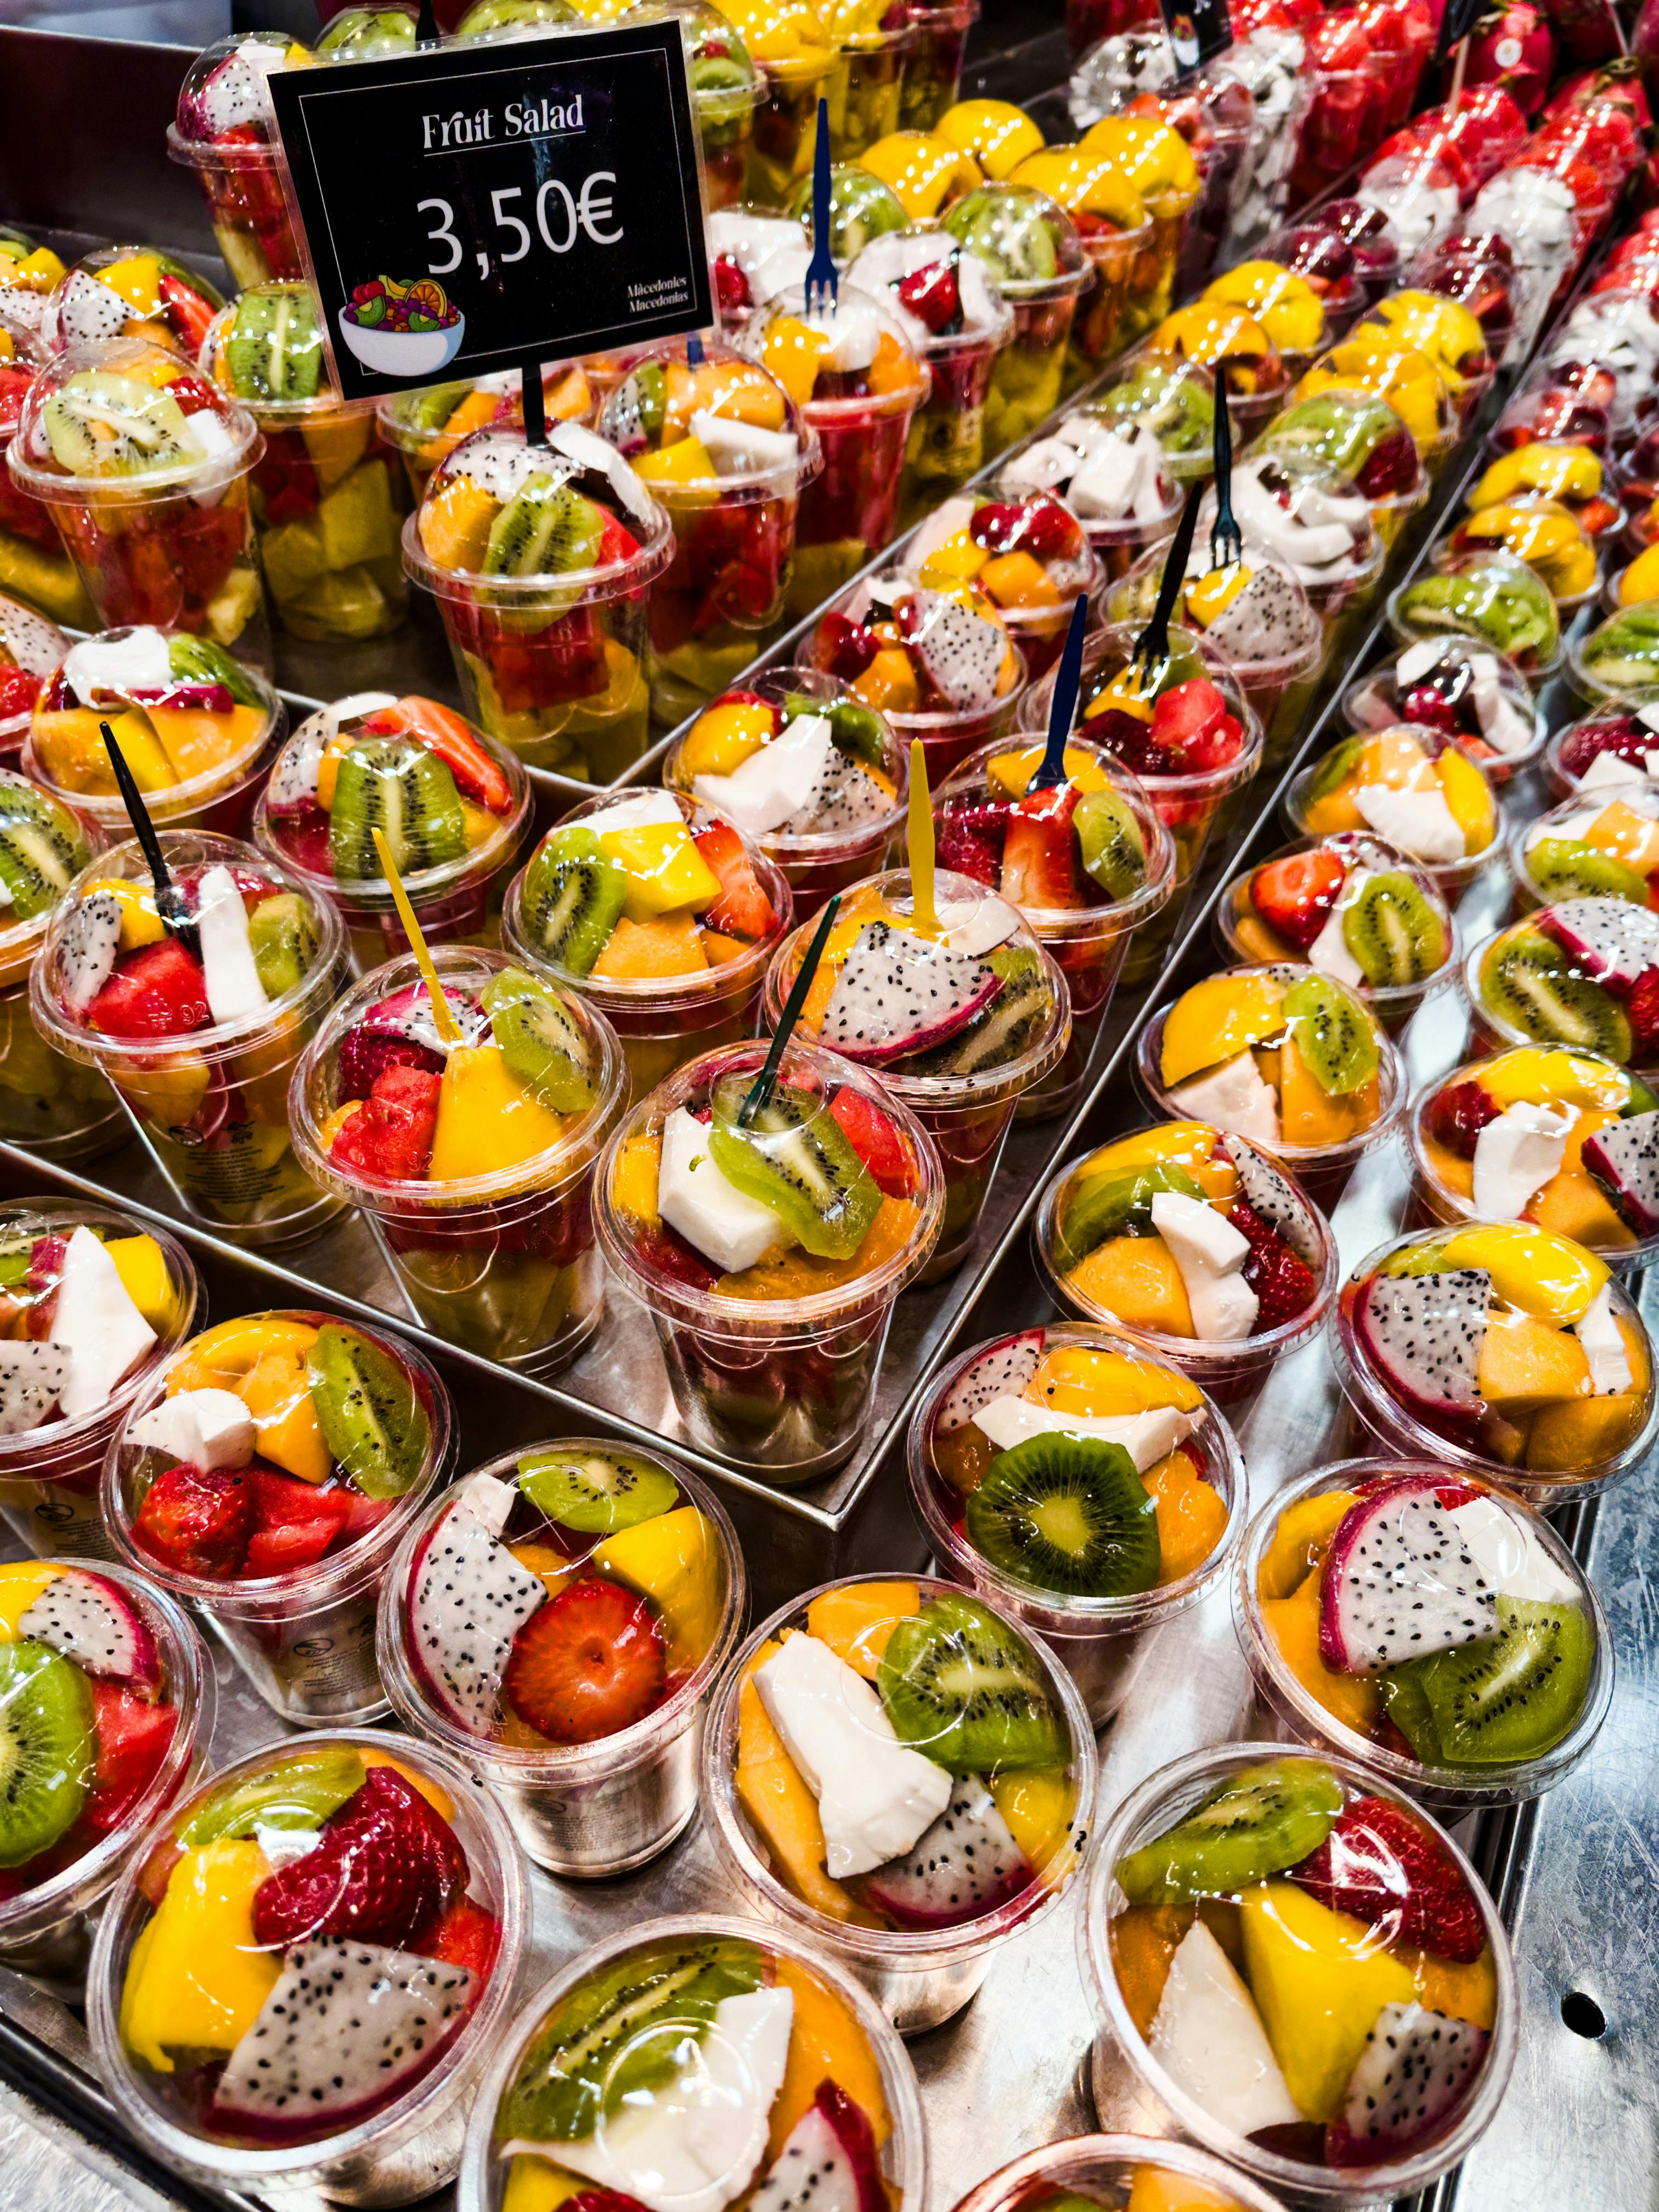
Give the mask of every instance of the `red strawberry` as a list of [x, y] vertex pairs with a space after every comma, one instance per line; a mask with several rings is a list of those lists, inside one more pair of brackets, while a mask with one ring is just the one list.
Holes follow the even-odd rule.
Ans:
[[202, 967], [177, 939], [170, 938], [138, 950], [121, 963], [93, 1000], [86, 1018], [89, 1027], [108, 1035], [139, 1038], [186, 1033], [206, 1025], [210, 1018]]
[[1473, 1160], [1480, 1130], [1500, 1116], [1502, 1109], [1475, 1079], [1470, 1079], [1439, 1090], [1431, 1103], [1424, 1117], [1426, 1134], [1459, 1158]]
[[214, 408], [216, 397], [213, 385], [191, 372], [173, 378], [165, 387], [186, 416]]
[[368, 717], [363, 726], [392, 733], [407, 733], [416, 738], [448, 766], [461, 794], [498, 814], [505, 814], [512, 806], [513, 791], [505, 772], [479, 742], [472, 729], [458, 714], [432, 700], [412, 695]]
[[1077, 558], [1083, 550], [1084, 535], [1080, 523], [1060, 501], [1048, 493], [1031, 495], [1025, 506], [1018, 542], [1037, 560]]
[[1193, 772], [1224, 766], [1237, 757], [1243, 744], [1242, 726], [1228, 710], [1224, 696], [1216, 685], [1202, 677], [1192, 678], [1162, 693], [1154, 704], [1152, 738], [1175, 754], [1178, 772]]
[[149, 1702], [106, 1681], [90, 1679], [97, 1742], [96, 1765], [83, 1813], [86, 1824], [100, 1835], [117, 1828], [152, 1783], [163, 1761], [179, 1717], [175, 1706]]
[[395, 1768], [376, 1765], [359, 1789], [325, 1821], [317, 1847], [270, 1875], [255, 1893], [252, 1914], [256, 1942], [275, 1950], [315, 1936], [398, 1944], [440, 1916], [465, 1887], [466, 1860], [454, 1833], [419, 1791]]
[[703, 918], [708, 927], [722, 933], [753, 940], [763, 937], [775, 926], [775, 910], [750, 863], [738, 832], [725, 821], [714, 821], [695, 834], [698, 852], [721, 884], [721, 895]]
[[377, 1031], [361, 1024], [347, 1031], [341, 1042], [337, 1062], [337, 1102], [368, 1098], [378, 1077], [391, 1066], [416, 1067], [441, 1076], [444, 1063], [443, 1055], [412, 1038]]
[[568, 1586], [537, 1611], [517, 1634], [503, 1680], [503, 1693], [518, 1714], [541, 1735], [556, 1743], [586, 1743], [611, 1735], [647, 1716], [660, 1701], [665, 1681], [663, 1637], [653, 1610], [646, 1600], [608, 1580], [587, 1577]]
[[344, 1488], [322, 1488], [256, 1466], [247, 1471], [253, 1493], [254, 1529], [248, 1540], [244, 1571], [252, 1577], [280, 1573], [313, 1564], [324, 1556], [339, 1538], [352, 1511], [353, 1492]]
[[1228, 1209], [1228, 1218], [1249, 1241], [1251, 1249], [1241, 1269], [1243, 1279], [1257, 1296], [1258, 1311], [1254, 1334], [1262, 1334], [1282, 1326], [1304, 1312], [1314, 1298], [1316, 1285], [1311, 1269], [1271, 1225], [1261, 1219], [1246, 1202], [1239, 1200]]
[[562, 2202], [559, 2212], [647, 2212], [647, 2209], [636, 2199], [623, 2193], [600, 2187], [592, 2187], [579, 2191]]
[[647, 1268], [653, 1267], [669, 1279], [700, 1289], [711, 1289], [720, 1278], [720, 1271], [710, 1267], [690, 1244], [665, 1224], [659, 1222], [641, 1227], [635, 1238], [639, 1258]]
[[500, 1947], [501, 1924], [494, 1916], [464, 1897], [451, 1905], [433, 1928], [409, 1946], [424, 1954], [463, 1967], [481, 1978], [489, 1973]]
[[213, 312], [203, 297], [181, 279], [164, 270], [158, 276], [157, 289], [161, 299], [167, 307], [191, 357], [198, 356], [211, 325]]
[[1257, 914], [1275, 933], [1300, 951], [1311, 946], [1319, 935], [1346, 877], [1343, 862], [1326, 849], [1290, 854], [1257, 869], [1250, 879], [1249, 896]]
[[962, 304], [954, 254], [911, 272], [900, 279], [896, 292], [900, 303], [933, 335], [941, 335], [962, 329]]
[[376, 1077], [369, 1097], [336, 1133], [331, 1155], [362, 1174], [381, 1179], [416, 1180], [424, 1177], [432, 1156], [441, 1078], [428, 1069], [393, 1065]]
[[1487, 1940], [1481, 1915], [1468, 1884], [1441, 1843], [1418, 1820], [1389, 1800], [1364, 1796], [1346, 1806], [1318, 1849], [1290, 1871], [1294, 1881], [1324, 1904], [1378, 1928], [1389, 1944], [1402, 1942], [1458, 1963], [1469, 1964], [1480, 1957]]
[[252, 1516], [252, 1488], [241, 1474], [228, 1469], [202, 1471], [179, 1465], [161, 1474], [149, 1489], [134, 1522], [134, 1540], [150, 1558], [178, 1572], [222, 1582], [234, 1579], [240, 1571]]
[[631, 559], [639, 550], [638, 541], [621, 521], [607, 510], [599, 509], [602, 526], [600, 540], [595, 566], [604, 567]]
[[967, 526], [973, 542], [993, 553], [1012, 550], [1019, 542], [1025, 519], [1024, 508], [1012, 502], [986, 501], [975, 508]]
[[1075, 786], [1069, 783], [1021, 798], [1009, 811], [999, 886], [1003, 896], [1024, 909], [1075, 910], [1089, 903], [1080, 874], [1077, 838], [1070, 822], [1079, 795]]
[[752, 306], [752, 297], [747, 278], [736, 259], [730, 255], [723, 254], [714, 258], [714, 269], [716, 304], [722, 315]]
[[910, 1161], [900, 1137], [890, 1120], [862, 1093], [844, 1085], [833, 1094], [830, 1102], [831, 1112], [884, 1194], [896, 1198], [908, 1198], [914, 1188]]
[[1151, 723], [1115, 707], [1086, 713], [1085, 725], [1088, 736], [1109, 748], [1124, 765], [1140, 776], [1165, 775], [1179, 772], [1180, 763], [1173, 751], [1154, 738]]
[[0, 666], [0, 719], [8, 719], [30, 712], [40, 690], [41, 678], [28, 670], [15, 665]]
[[1643, 975], [1625, 1002], [1625, 1009], [1632, 1027], [1636, 1057], [1638, 1062], [1650, 1055], [1659, 1041], [1659, 969], [1650, 969]]

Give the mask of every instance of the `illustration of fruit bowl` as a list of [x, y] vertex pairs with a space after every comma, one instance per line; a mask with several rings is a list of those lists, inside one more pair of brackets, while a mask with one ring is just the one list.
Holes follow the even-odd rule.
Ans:
[[402, 378], [434, 375], [448, 365], [461, 347], [465, 326], [464, 313], [449, 301], [442, 286], [428, 276], [405, 283], [383, 275], [355, 288], [350, 301], [339, 315], [340, 330], [348, 347], [369, 371]]

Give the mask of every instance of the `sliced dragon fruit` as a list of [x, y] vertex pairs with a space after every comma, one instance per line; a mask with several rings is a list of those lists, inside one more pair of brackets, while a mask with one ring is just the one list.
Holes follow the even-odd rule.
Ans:
[[879, 1065], [944, 1042], [992, 1002], [1002, 988], [1002, 980], [987, 963], [878, 921], [866, 924], [847, 955], [829, 1000], [821, 1034], [823, 1045], [855, 1061]]
[[1474, 1423], [1481, 1411], [1477, 1371], [1492, 1287], [1489, 1273], [1480, 1269], [1457, 1269], [1413, 1276], [1376, 1275], [1360, 1298], [1355, 1316], [1359, 1339], [1376, 1368], [1408, 1407], [1437, 1419]]
[[85, 343], [118, 338], [134, 311], [113, 289], [84, 270], [71, 270], [58, 297], [49, 309], [42, 331], [55, 350]]
[[908, 1856], [878, 1868], [864, 1881], [866, 1899], [903, 1928], [928, 1929], [949, 1928], [988, 1915], [1030, 1887], [1033, 1873], [980, 1777], [969, 1775], [957, 1781], [945, 1811], [921, 1834]]
[[1349, 1674], [1370, 1674], [1438, 1651], [1493, 1638], [1500, 1632], [1496, 1595], [1431, 1479], [1405, 1479], [1376, 1490], [1348, 1510], [1332, 1536], [1321, 1583], [1320, 1650], [1326, 1665]]
[[494, 1538], [488, 1527], [461, 1503], [439, 1520], [413, 1565], [408, 1604], [409, 1648], [438, 1705], [470, 1732], [488, 1736], [499, 1716], [499, 1690], [516, 1633], [548, 1596], [546, 1585]]
[[0, 1343], [0, 1435], [21, 1434], [40, 1425], [59, 1400], [70, 1372], [71, 1357], [67, 1348], [53, 1343], [18, 1340]]
[[771, 2169], [750, 2201], [749, 2212], [888, 2212], [889, 2199], [880, 2176], [872, 2132], [862, 2108], [834, 2081], [827, 2078], [817, 2088], [815, 2101], [790, 2133]]
[[1628, 994], [1647, 970], [1659, 966], [1659, 914], [1611, 896], [1569, 900], [1540, 910], [1537, 925], [1613, 994]]
[[996, 702], [998, 678], [1008, 642], [1002, 629], [964, 603], [932, 587], [920, 586], [904, 606], [905, 635], [932, 684], [951, 706], [963, 712], [984, 712]]
[[[372, 1006], [360, 1026], [372, 1034], [404, 1037], [446, 1058], [449, 1048], [440, 1036], [425, 983], [415, 982]], [[479, 1005], [457, 993], [449, 996], [450, 1009], [464, 1043], [471, 1045], [486, 1041], [490, 1020]]]
[[125, 1683], [139, 1694], [151, 1695], [161, 1687], [162, 1674], [155, 1637], [118, 1584], [91, 1571], [70, 1568], [58, 1575], [18, 1617], [17, 1634], [46, 1644], [76, 1662], [91, 1675]]
[[310, 718], [289, 737], [272, 769], [265, 794], [268, 812], [279, 816], [301, 813], [316, 805], [321, 759], [326, 743], [320, 714]]
[[1045, 1331], [1026, 1330], [992, 1346], [963, 1373], [945, 1399], [938, 1418], [939, 1432], [950, 1433], [969, 1425], [984, 1407], [1000, 1396], [1020, 1396], [1037, 1370], [1045, 1345]]
[[99, 890], [82, 898], [68, 916], [62, 932], [58, 956], [64, 998], [71, 1012], [84, 1014], [113, 972], [119, 945], [121, 908], [112, 891]]
[[1350, 2080], [1341, 2113], [1327, 2125], [1326, 2154], [1332, 2167], [1349, 2168], [1395, 2164], [1443, 2133], [1453, 2112], [1466, 2097], [1486, 2052], [1489, 2034], [1471, 2022], [1430, 2011], [1414, 2002], [1386, 2004], [1380, 2011]]
[[1310, 1209], [1289, 1179], [1244, 1139], [1225, 1133], [1221, 1140], [1238, 1174], [1247, 1203], [1257, 1215], [1280, 1235], [1296, 1254], [1311, 1267], [1318, 1267], [1322, 1256], [1320, 1241]]
[[1659, 1111], [1650, 1111], [1613, 1122], [1587, 1137], [1582, 1149], [1583, 1164], [1603, 1189], [1615, 1211], [1634, 1235], [1644, 1239], [1659, 1233]]

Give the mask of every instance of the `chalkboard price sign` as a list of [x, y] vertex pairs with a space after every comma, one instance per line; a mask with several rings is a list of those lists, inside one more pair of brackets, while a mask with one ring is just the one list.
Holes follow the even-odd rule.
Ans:
[[697, 141], [679, 23], [671, 18], [625, 28], [569, 33], [276, 74], [269, 79], [282, 147], [341, 392], [349, 399], [695, 331], [714, 322]]

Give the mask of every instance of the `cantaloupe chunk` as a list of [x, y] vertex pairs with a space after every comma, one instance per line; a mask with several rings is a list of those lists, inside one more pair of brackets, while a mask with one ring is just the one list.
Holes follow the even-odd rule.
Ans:
[[1495, 2023], [1497, 1981], [1493, 1956], [1489, 1945], [1474, 1962], [1464, 1965], [1447, 1960], [1430, 1952], [1402, 1949], [1400, 1954], [1412, 1969], [1420, 2002], [1426, 2008], [1490, 2030]]
[[1227, 1506], [1217, 1491], [1201, 1475], [1190, 1453], [1178, 1448], [1148, 1470], [1141, 1478], [1154, 1503], [1160, 1549], [1159, 1586], [1173, 1583], [1197, 1570], [1212, 1555], [1227, 1524]]
[[1535, 1414], [1525, 1436], [1524, 1461], [1528, 1469], [1542, 1474], [1574, 1473], [1621, 1452], [1635, 1437], [1645, 1412], [1644, 1399], [1632, 1392], [1573, 1400], [1544, 1407]]
[[1340, 1522], [1358, 1498], [1352, 1491], [1337, 1490], [1299, 1500], [1285, 1510], [1258, 1570], [1258, 1595], [1265, 1601], [1290, 1598], [1320, 1563]]
[[1131, 1905], [1110, 1922], [1109, 1936], [1112, 1960], [1121, 1993], [1132, 2021], [1144, 2039], [1150, 2036], [1174, 1954], [1197, 1916], [1194, 1905]]
[[1471, 855], [1485, 851], [1492, 843], [1497, 830], [1496, 803], [1483, 774], [1455, 746], [1448, 746], [1436, 759], [1433, 768], [1448, 809], [1464, 834], [1467, 852]]
[[1079, 1296], [1111, 1314], [1127, 1325], [1169, 1336], [1192, 1338], [1195, 1334], [1184, 1281], [1172, 1254], [1160, 1237], [1107, 1238], [1068, 1273], [1066, 1279]]
[[658, 1198], [662, 1141], [659, 1134], [643, 1133], [629, 1139], [619, 1154], [612, 1176], [611, 1199], [617, 1210], [653, 1226], [659, 1220]]
[[1589, 1390], [1589, 1358], [1576, 1335], [1526, 1315], [1504, 1316], [1491, 1316], [1480, 1346], [1477, 1373], [1478, 1387], [1487, 1406], [1506, 1419], [1520, 1422], [1549, 1405], [1577, 1398]]
[[1287, 1035], [1280, 1049], [1279, 1111], [1283, 1140], [1287, 1144], [1308, 1148], [1326, 1147], [1343, 1143], [1368, 1129], [1381, 1110], [1380, 1085], [1374, 1076], [1349, 1093], [1328, 1093], [1310, 1073], [1292, 1036]]
[[1237, 2199], [1205, 2183], [1162, 2167], [1142, 2165], [1133, 2168], [1126, 2212], [1235, 2212]]
[[592, 971], [595, 976], [621, 981], [647, 980], [706, 971], [708, 964], [696, 919], [690, 915], [666, 915], [647, 922], [620, 918]]
[[1289, 1672], [1334, 1719], [1364, 1736], [1372, 1735], [1380, 1714], [1380, 1698], [1375, 1684], [1370, 1678], [1352, 1676], [1329, 1669], [1324, 1664], [1319, 1650], [1320, 1577], [1310, 1574], [1291, 1596], [1261, 1603], [1263, 1623]]
[[807, 1632], [825, 1644], [855, 1672], [873, 1682], [892, 1630], [899, 1620], [913, 1616], [921, 1610], [921, 1592], [914, 1581], [871, 1581], [824, 1592], [808, 1605], [806, 1619]]
[[771, 2110], [768, 2160], [775, 2160], [795, 2124], [812, 2105], [821, 2082], [834, 2080], [866, 2112], [878, 2148], [886, 2141], [892, 2129], [879, 2071], [869, 2039], [842, 1999], [794, 1960], [780, 1956], [776, 1970], [778, 1984], [792, 1991], [794, 2005], [784, 2079]]

